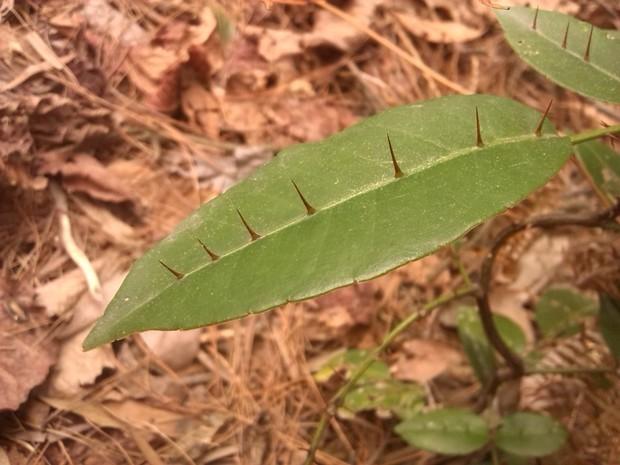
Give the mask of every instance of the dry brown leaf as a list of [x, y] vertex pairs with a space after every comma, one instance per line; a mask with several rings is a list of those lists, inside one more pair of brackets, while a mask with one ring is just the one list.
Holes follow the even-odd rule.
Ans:
[[[349, 50], [365, 40], [366, 36], [362, 29], [324, 10], [320, 10], [316, 14], [313, 30], [309, 32], [297, 32], [286, 29], [249, 28], [245, 31], [259, 37], [258, 51], [261, 56], [270, 62], [275, 62], [284, 57], [301, 53], [307, 48], [328, 45], [335, 47], [343, 51]], [[384, 2], [380, 0], [354, 0], [347, 3], [344, 11], [355, 19], [361, 27], [369, 26], [374, 16], [375, 8]]]
[[12, 320], [3, 309], [0, 313], [0, 410], [16, 410], [27, 398], [31, 390], [45, 380], [49, 369], [55, 359], [55, 351], [41, 342], [41, 336], [30, 332], [25, 332], [20, 324]]
[[[210, 8], [206, 7], [198, 15], [200, 19], [198, 24], [193, 25], [180, 21], [174, 21], [163, 27], [149, 44], [142, 44], [132, 47], [129, 53], [129, 59], [126, 65], [129, 76], [134, 85], [144, 94], [147, 104], [158, 111], [167, 112], [173, 111], [178, 106], [181, 87], [181, 70], [184, 65], [189, 63], [194, 67], [204, 68], [209, 66], [203, 47], [216, 28], [216, 20]], [[203, 68], [199, 72], [203, 78], [208, 78]]]
[[403, 13], [396, 13], [396, 16], [401, 23], [409, 32], [430, 42], [441, 43], [460, 43], [470, 41], [479, 38], [484, 33], [484, 29], [480, 28], [475, 28], [459, 22], [453, 21], [436, 21], [424, 19]]
[[[36, 288], [36, 300], [37, 304], [44, 308], [48, 316], [56, 316], [62, 314], [78, 301], [80, 295], [86, 290], [86, 283], [82, 271], [76, 268]], [[99, 269], [101, 262], [94, 262], [95, 269]]]
[[[98, 268], [103, 268], [106, 276], [113, 275], [103, 282], [101, 291], [103, 299], [99, 301], [93, 298], [90, 293], [83, 293], [73, 308], [71, 321], [57, 332], [56, 336], [62, 340], [58, 360], [53, 369], [50, 380], [49, 391], [54, 396], [68, 396], [77, 394], [81, 387], [92, 384], [105, 368], [116, 368], [116, 359], [110, 346], [104, 346], [85, 353], [82, 349], [81, 345], [88, 332], [88, 328], [101, 313], [118, 289], [124, 277], [124, 273], [112, 274], [114, 266], [110, 265], [104, 266], [100, 264]], [[70, 273], [47, 285], [54, 289], [53, 285], [58, 281], [72, 283], [65, 276], [74, 276]], [[63, 289], [56, 287], [57, 293], [62, 294]], [[84, 290], [83, 277], [80, 281]], [[49, 297], [43, 300], [50, 302]]]
[[[192, 416], [153, 406], [141, 401], [130, 400], [97, 402], [92, 402], [71, 398], [66, 399], [44, 396], [39, 399], [59, 410], [72, 412], [81, 416], [99, 427], [112, 428], [123, 430], [129, 425], [138, 430], [145, 432], [160, 432], [170, 438], [179, 438], [198, 425]], [[216, 424], [221, 421], [220, 416], [213, 414]]]
[[547, 284], [553, 277], [557, 270], [564, 263], [566, 255], [570, 247], [570, 241], [568, 237], [564, 236], [558, 236], [542, 235], [532, 243], [524, 253], [519, 257], [517, 274], [509, 286], [512, 290], [529, 292], [532, 295], [538, 294]]
[[149, 331], [141, 333], [142, 338], [152, 353], [156, 356], [172, 369], [179, 370], [191, 364], [197, 355], [200, 348], [200, 329], [185, 331]]
[[113, 214], [108, 209], [101, 205], [94, 203], [83, 197], [76, 197], [71, 199], [87, 217], [99, 228], [101, 232], [107, 235], [114, 243], [131, 247], [136, 247], [140, 245], [140, 241], [136, 229], [123, 221]]
[[134, 198], [123, 181], [111, 175], [106, 166], [90, 155], [82, 153], [71, 156], [67, 153], [49, 152], [44, 157], [38, 173], [48, 175], [62, 175], [62, 182], [67, 191], [84, 193], [95, 199], [114, 203], [133, 202]]
[[120, 286], [125, 276], [125, 273], [116, 272], [113, 264], [116, 257], [107, 257], [109, 261], [106, 267], [100, 266], [103, 270], [101, 274], [103, 279], [101, 288], [102, 300], [98, 301], [92, 297], [89, 293], [84, 293], [75, 305], [72, 315], [71, 321], [57, 332], [57, 336], [61, 338], [68, 338], [92, 325], [101, 314]]
[[116, 361], [110, 345], [103, 346], [87, 352], [82, 351], [82, 343], [89, 330], [85, 330], [72, 336], [63, 342], [58, 356], [58, 360], [53, 369], [49, 384], [50, 391], [55, 396], [71, 396], [77, 394], [83, 386], [91, 385], [106, 367], [112, 369], [116, 367]]
[[88, 0], [84, 4], [81, 12], [88, 25], [97, 30], [101, 33], [105, 33], [108, 37], [119, 42], [124, 46], [132, 46], [144, 41], [147, 34], [134, 19], [126, 16], [120, 11], [114, 8], [105, 0]]
[[463, 359], [461, 353], [444, 343], [432, 340], [415, 339], [407, 341], [403, 345], [404, 353], [400, 354], [396, 362], [391, 368], [391, 372], [395, 378], [405, 380], [425, 383], [440, 375], [452, 367], [460, 364]]
[[206, 88], [199, 83], [194, 81], [181, 93], [181, 105], [183, 112], [187, 117], [190, 123], [202, 130], [209, 138], [215, 139], [219, 138], [222, 123], [219, 108], [219, 102], [212, 93], [208, 92]]

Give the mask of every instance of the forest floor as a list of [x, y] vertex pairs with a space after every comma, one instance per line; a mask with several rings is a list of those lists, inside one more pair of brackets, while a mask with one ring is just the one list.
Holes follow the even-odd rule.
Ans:
[[[556, 86], [521, 61], [508, 46], [490, 7], [480, 0], [339, 0], [327, 5], [311, 1], [93, 0], [0, 0], [0, 464], [301, 465], [326, 401], [344, 381], [341, 371], [322, 378], [316, 374], [326, 360], [345, 349], [366, 349], [378, 345], [390, 327], [428, 301], [463, 284], [454, 248], [448, 247], [379, 278], [246, 319], [187, 332], [145, 333], [84, 353], [80, 343], [121, 282], [131, 263], [195, 208], [217, 195], [290, 144], [319, 140], [385, 108], [448, 94], [478, 92], [511, 97], [542, 112], [552, 97], [550, 118], [560, 131], [576, 131], [619, 119], [618, 107], [596, 103]], [[497, 263], [492, 308], [516, 321], [532, 345], [539, 337], [531, 311], [541, 292], [552, 285], [569, 283], [587, 294], [620, 275], [620, 242], [599, 232], [567, 228], [554, 233], [528, 231], [515, 239]], [[552, 413], [568, 428], [570, 440], [560, 457], [539, 463], [612, 464], [620, 454], [620, 384], [605, 389], [584, 379], [552, 375], [510, 384], [497, 395], [499, 404]], [[455, 335], [455, 308], [448, 306], [417, 322], [392, 344], [383, 358], [394, 378], [424, 386], [427, 405], [475, 405], [479, 386]], [[315, 461], [321, 464], [471, 464], [471, 457], [446, 459], [408, 446], [392, 430], [396, 420], [385, 412], [370, 410], [353, 415], [342, 412], [331, 421]], [[463, 269], [475, 277], [493, 236], [506, 224], [544, 213], [563, 211], [593, 212], [605, 207], [573, 160], [544, 187], [507, 212], [470, 232], [457, 248]], [[604, 28], [620, 29], [620, 4], [613, 0], [539, 0], [539, 7], [569, 13]], [[601, 340], [587, 332], [545, 351], [568, 363], [610, 361]]]

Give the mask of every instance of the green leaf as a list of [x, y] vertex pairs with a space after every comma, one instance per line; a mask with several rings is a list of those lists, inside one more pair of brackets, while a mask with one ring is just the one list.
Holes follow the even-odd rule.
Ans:
[[392, 379], [371, 382], [359, 383], [346, 396], [343, 403], [343, 407], [348, 410], [354, 412], [358, 412], [364, 410], [385, 410], [390, 411], [402, 418], [407, 418], [418, 413], [424, 404], [425, 396], [425, 391], [423, 387], [413, 383], [407, 383]]
[[[402, 418], [418, 413], [423, 404], [425, 397], [425, 390], [417, 384], [401, 382], [392, 378], [388, 366], [380, 360], [375, 360], [362, 375], [354, 387], [345, 397], [343, 403], [343, 408], [351, 412], [357, 412], [365, 410], [376, 410], [390, 411]], [[313, 376], [319, 382], [326, 382], [335, 372], [343, 370], [345, 379], [350, 379], [352, 373], [365, 361], [370, 351], [357, 349], [350, 349], [332, 356]]]
[[611, 149], [608, 145], [596, 140], [591, 141], [575, 146], [576, 154], [578, 159], [582, 165], [587, 171], [595, 186], [602, 195], [606, 195], [613, 203], [616, 197], [620, 197], [620, 154]]
[[607, 294], [600, 294], [599, 327], [604, 339], [608, 346], [612, 354], [615, 358], [620, 359], [620, 302]]
[[517, 412], [504, 418], [495, 436], [495, 442], [497, 447], [508, 453], [523, 457], [538, 457], [548, 455], [556, 451], [564, 445], [567, 435], [565, 429], [553, 419], [544, 415], [528, 412]]
[[452, 408], [445, 408], [414, 416], [402, 422], [395, 427], [395, 431], [410, 444], [421, 449], [444, 454], [468, 454], [484, 446], [489, 441], [489, 434], [487, 425], [481, 417], [464, 410]]
[[[319, 382], [325, 382], [337, 371], [344, 369], [345, 371], [344, 378], [349, 379], [352, 372], [360, 365], [364, 362], [369, 353], [369, 350], [357, 349], [349, 349], [333, 356], [314, 374], [314, 378]], [[360, 378], [360, 382], [388, 380], [391, 379], [389, 368], [385, 363], [379, 360], [372, 361], [372, 363]]]
[[[620, 31], [592, 28], [592, 36], [588, 59], [585, 59], [591, 25], [567, 15], [560, 13], [542, 10], [538, 12], [535, 30], [533, 27], [536, 10], [526, 7], [513, 7], [509, 10], [496, 10], [496, 14], [504, 30], [508, 42], [524, 61], [553, 81], [582, 95], [609, 102], [620, 103]], [[567, 24], [569, 27], [565, 49], [563, 45]]]
[[[86, 349], [126, 336], [133, 332], [151, 329], [186, 329], [238, 318], [289, 302], [302, 300], [353, 282], [367, 280], [423, 256], [453, 240], [487, 218], [516, 203], [545, 182], [563, 165], [571, 151], [569, 138], [557, 136], [548, 122], [540, 138], [533, 133], [541, 114], [512, 100], [477, 94], [473, 96], [451, 96], [387, 110], [321, 142], [291, 146], [245, 180], [191, 214], [174, 232], [136, 262], [123, 284], [84, 343]], [[388, 131], [402, 176], [396, 177], [386, 138]], [[475, 107], [479, 109], [483, 147], [476, 146]], [[295, 182], [304, 198], [316, 212], [310, 215], [291, 181]], [[213, 261], [198, 240], [220, 257]], [[241, 220], [240, 213], [254, 233], [255, 241]], [[163, 267], [162, 262], [175, 271], [177, 277]]]
[[552, 338], [562, 335], [570, 335], [575, 333], [579, 328], [583, 320], [588, 317], [596, 314], [597, 310], [597, 303], [591, 299], [573, 290], [564, 288], [553, 288], [546, 291], [541, 297], [536, 306], [535, 310], [536, 322], [543, 335], [548, 338]]
[[[466, 307], [459, 311], [457, 320], [458, 334], [466, 354], [478, 378], [483, 384], [489, 382], [495, 372], [495, 356], [493, 350], [486, 337], [477, 309], [472, 307]], [[523, 351], [526, 343], [526, 338], [520, 327], [510, 319], [502, 315], [494, 315], [493, 317], [497, 329], [501, 337], [513, 351], [519, 353]]]

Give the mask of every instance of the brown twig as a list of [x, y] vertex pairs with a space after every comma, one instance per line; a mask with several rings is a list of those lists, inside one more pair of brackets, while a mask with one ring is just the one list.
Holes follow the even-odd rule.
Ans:
[[[613, 220], [620, 215], [620, 199], [612, 207], [591, 215], [548, 215], [508, 226], [498, 235], [482, 264], [479, 286], [480, 291], [477, 298], [479, 313], [485, 333], [489, 341], [495, 349], [502, 357], [510, 368], [512, 377], [521, 377], [525, 372], [524, 363], [518, 355], [513, 352], [502, 339], [494, 323], [489, 301], [489, 297], [493, 268], [496, 258], [501, 249], [511, 237], [525, 230], [533, 228], [550, 229], [565, 226], [598, 227], [617, 230], [618, 224]], [[483, 390], [483, 399], [494, 392], [502, 381], [502, 377], [496, 375]]]

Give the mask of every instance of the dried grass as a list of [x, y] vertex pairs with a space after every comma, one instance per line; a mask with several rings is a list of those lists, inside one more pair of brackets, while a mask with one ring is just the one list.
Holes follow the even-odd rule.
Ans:
[[[0, 88], [0, 289], [7, 295], [19, 295], [25, 312], [37, 312], [31, 302], [37, 287], [60, 278], [75, 267], [63, 251], [47, 177], [39, 168], [50, 156], [86, 154], [123, 182], [136, 198], [128, 202], [108, 203], [83, 183], [69, 195], [68, 214], [76, 244], [92, 260], [112, 260], [122, 269], [201, 202], [215, 195], [285, 145], [326, 136], [367, 115], [387, 107], [457, 91], [482, 92], [512, 97], [541, 111], [551, 97], [555, 102], [551, 117], [561, 130], [576, 130], [618, 118], [617, 108], [589, 101], [550, 83], [521, 62], [505, 43], [489, 10], [477, 1], [434, 0], [369, 2], [378, 7], [366, 17], [351, 17], [365, 1], [334, 2], [338, 8], [322, 2], [274, 2], [270, 11], [257, 1], [219, 2], [238, 32], [229, 44], [213, 35], [182, 63], [167, 63], [150, 96], [130, 74], [133, 40], [178, 44], [184, 40], [187, 24], [199, 25], [204, 1], [89, 1], [77, 3], [53, 0], [44, 2], [0, 2]], [[368, 347], [376, 343], [392, 322], [441, 290], [460, 284], [447, 250], [420, 264], [414, 264], [372, 282], [370, 293], [354, 288], [368, 306], [362, 322], [331, 328], [321, 317], [331, 306], [324, 302], [291, 305], [265, 315], [202, 330], [196, 361], [176, 372], [136, 337], [116, 347], [117, 367], [61, 405], [49, 399], [45, 387], [15, 414], [1, 414], [0, 438], [12, 464], [177, 464], [300, 464], [317, 419], [337, 384], [316, 385], [310, 367], [313, 360], [341, 347]], [[368, 414], [351, 421], [336, 421], [316, 460], [322, 464], [362, 463], [375, 464], [433, 463], [432, 457], [406, 447], [391, 434], [390, 423]], [[597, 201], [580, 173], [571, 164], [547, 186], [518, 207], [473, 233], [470, 245], [463, 250], [466, 266], [473, 271], [481, 259], [481, 247], [507, 218], [516, 219], [570, 204], [594, 209]], [[580, 433], [606, 446], [583, 449], [590, 463], [613, 464], [609, 450], [620, 451], [617, 390], [607, 393], [594, 386], [578, 395], [591, 402], [574, 426], [589, 422], [600, 426]], [[607, 259], [608, 237], [589, 237], [571, 253], [572, 269], [590, 272], [579, 284], [605, 281], [597, 267], [616, 267]], [[545, 3], [603, 27], [620, 28], [620, 9], [614, 1], [558, 0]], [[260, 55], [266, 28], [292, 34], [316, 33], [317, 46], [270, 62]], [[429, 392], [438, 401], [468, 403], [475, 388], [472, 376], [461, 372], [429, 384]], [[411, 31], [407, 16], [433, 22], [453, 21], [466, 25], [475, 39], [464, 41], [458, 36], [433, 42]], [[412, 329], [412, 336], [447, 338], [438, 313]], [[326, 17], [336, 22], [334, 14], [345, 20], [329, 24], [349, 27], [346, 50], [339, 49], [329, 37], [344, 32], [319, 28]], [[502, 273], [510, 273], [519, 244], [531, 243], [532, 235], [516, 240], [512, 253], [502, 259]], [[131, 417], [131, 421], [111, 428], [107, 411], [113, 408]], [[66, 322], [49, 319], [42, 331], [44, 339]], [[578, 450], [563, 463], [586, 463]], [[69, 178], [56, 177], [68, 191]]]

